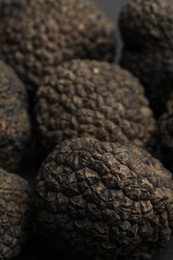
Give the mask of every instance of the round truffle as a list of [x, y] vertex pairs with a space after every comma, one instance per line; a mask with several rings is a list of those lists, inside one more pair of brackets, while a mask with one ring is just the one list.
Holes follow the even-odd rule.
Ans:
[[43, 145], [49, 149], [55, 145], [68, 138], [86, 136], [92, 136], [103, 141], [114, 141], [119, 140], [125, 142], [131, 141], [137, 145], [151, 148], [155, 141], [156, 125], [154, 120], [146, 98], [144, 96], [143, 89], [136, 78], [135, 78], [128, 72], [122, 69], [118, 66], [103, 62], [85, 60], [72, 60], [54, 68], [45, 78], [44, 83], [38, 90], [36, 94], [35, 107], [36, 122], [38, 133]]
[[0, 259], [4, 260], [13, 258], [20, 252], [21, 248], [27, 237], [28, 232], [31, 228], [32, 218], [32, 194], [29, 185], [26, 180], [14, 174], [7, 172], [0, 167]]
[[87, 0], [32, 0], [28, 1], [18, 0], [7, 0], [2, 2], [0, 13], [0, 52], [0, 56], [8, 64], [12, 66], [31, 91], [33, 91], [40, 83], [48, 65], [54, 66], [64, 61], [75, 58], [83, 58], [113, 61], [116, 43], [116, 33], [113, 24], [92, 4]]
[[145, 88], [147, 97], [150, 99], [151, 105], [157, 117], [164, 112], [166, 101], [172, 89], [173, 79], [173, 58], [172, 60], [173, 52], [173, 8], [172, 1], [168, 0], [152, 0], [154, 1], [146, 0], [130, 0], [124, 7], [120, 15], [120, 28], [124, 42], [124, 48], [121, 62], [122, 66], [126, 68], [140, 79]]
[[0, 167], [12, 171], [16, 171], [19, 167], [23, 151], [29, 143], [31, 138], [31, 128], [30, 119], [28, 113], [28, 106], [27, 93], [25, 87], [10, 67], [0, 61]]
[[148, 256], [154, 254], [168, 243], [172, 236], [173, 220], [173, 187], [172, 174], [165, 169], [159, 161], [155, 159], [147, 152], [138, 147], [131, 144], [123, 145], [119, 143], [105, 142], [90, 138], [76, 138], [78, 139], [67, 140], [55, 147], [41, 166], [36, 182], [36, 195], [37, 225], [42, 235], [52, 245], [65, 254], [67, 253], [70, 259], [81, 259], [81, 254], [83, 259], [119, 259], [123, 259], [132, 253], [135, 260], [138, 255]]

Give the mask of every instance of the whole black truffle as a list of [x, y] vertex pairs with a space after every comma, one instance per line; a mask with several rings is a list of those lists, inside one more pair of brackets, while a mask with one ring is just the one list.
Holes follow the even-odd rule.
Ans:
[[31, 127], [28, 112], [27, 95], [25, 87], [11, 68], [0, 61], [0, 167], [11, 171], [15, 171], [19, 168], [22, 153], [30, 141], [31, 135]]
[[120, 15], [120, 28], [124, 42], [124, 48], [121, 62], [122, 66], [131, 71], [134, 75], [138, 76], [145, 88], [146, 94], [157, 117], [164, 112], [166, 101], [172, 88], [173, 80], [173, 58], [172, 60], [173, 52], [173, 8], [172, 1], [168, 0], [131, 0], [124, 7]]
[[0, 167], [0, 259], [4, 260], [13, 258], [20, 252], [21, 248], [27, 237], [27, 235], [31, 228], [32, 218], [32, 194], [27, 181], [20, 177], [14, 174], [9, 173], [4, 170]]
[[1, 58], [14, 68], [23, 81], [27, 84], [28, 88], [32, 91], [39, 85], [47, 67], [51, 65], [54, 66], [61, 63], [63, 61], [75, 58], [84, 58], [113, 61], [116, 42], [116, 34], [113, 24], [92, 4], [87, 0], [32, 0], [28, 1], [18, 0], [7, 0], [2, 2], [0, 13], [0, 50]]
[[170, 168], [173, 172], [173, 93], [171, 93], [170, 97], [167, 103], [167, 110], [160, 118], [159, 122], [161, 139], [162, 147], [162, 153], [164, 162], [166, 167]]
[[44, 146], [50, 148], [68, 138], [86, 136], [92, 136], [104, 141], [113, 141], [120, 140], [124, 142], [131, 141], [137, 145], [151, 148], [155, 140], [156, 125], [154, 120], [146, 98], [144, 96], [143, 89], [136, 78], [129, 73], [118, 66], [109, 64], [104, 62], [77, 60], [72, 60], [52, 69], [46, 77], [43, 84], [38, 90], [36, 94], [35, 106], [36, 122], [39, 136]]
[[172, 174], [166, 170], [158, 160], [154, 159], [151, 155], [140, 148], [131, 144], [123, 145], [118, 143], [104, 142], [89, 138], [76, 138], [78, 139], [67, 140], [55, 147], [52, 153], [50, 153], [40, 169], [36, 182], [36, 194], [37, 224], [40, 231], [44, 238], [52, 245], [65, 254], [68, 254], [70, 259], [83, 259], [117, 259], [120, 257], [123, 259], [132, 253], [134, 259], [139, 259], [142, 255], [146, 260], [163, 247], [167, 245], [172, 236], [173, 220], [173, 187]]

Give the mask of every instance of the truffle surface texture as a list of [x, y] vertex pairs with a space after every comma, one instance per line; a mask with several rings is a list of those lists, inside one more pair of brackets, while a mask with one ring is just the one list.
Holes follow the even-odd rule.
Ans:
[[25, 150], [31, 139], [31, 127], [30, 120], [28, 112], [28, 107], [27, 92], [24, 85], [19, 79], [12, 69], [1, 61], [0, 62], [0, 167], [10, 171], [16, 171], [19, 167], [22, 155], [23, 150]]
[[142, 81], [140, 82], [144, 85], [147, 97], [150, 99], [151, 105], [157, 117], [161, 115], [165, 108], [167, 99], [172, 89], [173, 79], [173, 58], [172, 60], [173, 52], [173, 6], [171, 0], [130, 0], [124, 7], [120, 15], [119, 24], [124, 42], [124, 49], [121, 62], [122, 66], [130, 71]]
[[23, 245], [27, 237], [28, 233], [31, 229], [32, 219], [32, 194], [29, 185], [26, 180], [14, 174], [7, 172], [0, 167], [0, 259], [3, 260], [11, 259], [18, 255], [21, 250], [22, 245]]
[[0, 41], [1, 57], [5, 62], [13, 67], [31, 92], [41, 83], [42, 78], [45, 73], [47, 66], [54, 66], [68, 60], [76, 58], [84, 58], [111, 61], [114, 59], [116, 40], [116, 33], [113, 25], [94, 5], [87, 0], [32, 0], [28, 1], [18, 0], [7, 0], [2, 2], [0, 13]]
[[156, 124], [148, 104], [148, 100], [144, 97], [143, 88], [139, 83], [139, 81], [128, 72], [115, 65], [110, 64], [106, 62], [102, 62], [86, 60], [74, 60], [65, 63], [60, 66], [56, 67], [46, 76], [43, 85], [37, 90], [35, 101], [35, 114], [38, 133], [43, 145], [49, 149], [64, 140], [69, 138], [85, 136], [92, 136], [103, 141], [121, 141], [126, 142], [130, 141], [140, 146], [151, 148], [155, 142]]
[[138, 147], [131, 144], [123, 145], [119, 143], [103, 142], [90, 138], [76, 138], [78, 139], [67, 140], [54, 148], [42, 165], [36, 180], [36, 195], [35, 199], [37, 212], [37, 225], [42, 235], [53, 246], [63, 253], [68, 255], [70, 259], [81, 259], [81, 254], [83, 259], [125, 259], [126, 256], [133, 254], [133, 259], [139, 259], [139, 256], [149, 256], [141, 259], [147, 259], [163, 247], [167, 245], [172, 236], [173, 220], [173, 187], [172, 174], [165, 169], [159, 161], [155, 159], [147, 152]]

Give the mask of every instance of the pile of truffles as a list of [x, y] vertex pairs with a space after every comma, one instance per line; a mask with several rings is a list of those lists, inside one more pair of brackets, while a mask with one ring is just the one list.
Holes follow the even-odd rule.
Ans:
[[0, 9], [0, 218], [0, 260], [19, 259], [24, 259], [27, 245], [33, 246], [30, 242], [36, 236], [45, 246], [41, 247], [43, 256], [50, 251], [59, 259], [90, 260], [150, 260], [167, 245], [173, 237], [173, 182], [172, 178], [173, 164], [173, 92], [171, 93], [173, 81], [173, 61], [171, 57], [173, 48], [173, 4], [168, 0], [131, 0], [123, 8], [120, 15], [119, 24], [124, 44], [120, 65], [111, 63], [115, 60], [117, 41], [116, 28], [89, 0], [14, 0], [7, 0], [2, 2]]

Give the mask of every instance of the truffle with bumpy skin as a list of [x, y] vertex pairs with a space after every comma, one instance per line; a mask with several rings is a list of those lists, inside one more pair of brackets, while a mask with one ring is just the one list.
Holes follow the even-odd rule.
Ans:
[[32, 219], [32, 194], [29, 185], [26, 180], [14, 174], [7, 172], [0, 167], [0, 259], [3, 260], [11, 259], [17, 255], [18, 255], [27, 237], [28, 233], [31, 229]]
[[173, 8], [172, 1], [168, 0], [130, 0], [124, 7], [120, 15], [120, 20], [119, 22], [120, 28], [124, 42], [124, 48], [121, 62], [122, 66], [129, 70], [136, 76], [138, 76], [145, 88], [147, 97], [150, 99], [151, 105], [154, 110], [157, 117], [164, 111], [166, 102], [170, 92], [172, 90], [173, 78], [173, 58], [172, 60], [173, 52]]
[[1, 58], [14, 68], [20, 77], [32, 92], [40, 83], [48, 65], [54, 66], [70, 59], [77, 58], [83, 58], [113, 61], [116, 43], [116, 35], [114, 25], [92, 4], [86, 0], [32, 0], [28, 1], [18, 0], [7, 0], [2, 2], [0, 13], [0, 50]]
[[28, 107], [27, 92], [25, 87], [11, 68], [2, 62], [0, 60], [0, 167], [12, 171], [16, 171], [19, 167], [22, 155], [22, 153], [29, 143], [31, 138], [31, 127], [30, 120], [28, 112]]
[[100, 140], [107, 141], [114, 141], [119, 140], [125, 142], [131, 141], [137, 145], [151, 148], [155, 142], [156, 124], [146, 98], [144, 96], [143, 89], [136, 78], [133, 77], [130, 73], [116, 65], [112, 65], [108, 63], [104, 62], [78, 60], [74, 60], [65, 63], [51, 70], [45, 78], [43, 85], [39, 88], [36, 94], [35, 105], [36, 124], [38, 131], [38, 135], [45, 147], [50, 148], [68, 138], [86, 136], [92, 136]]
[[67, 140], [55, 147], [41, 166], [36, 182], [36, 197], [35, 197], [37, 216], [37, 225], [42, 235], [52, 245], [65, 254], [71, 259], [81, 259], [81, 254], [83, 259], [124, 259], [132, 254], [132, 259], [151, 259], [151, 256], [163, 247], [167, 245], [172, 236], [173, 222], [173, 187], [172, 174], [165, 169], [159, 161], [153, 158], [150, 154], [138, 147], [131, 144], [123, 145], [119, 143], [103, 142], [90, 138], [76, 138], [78, 139]]

